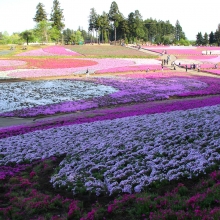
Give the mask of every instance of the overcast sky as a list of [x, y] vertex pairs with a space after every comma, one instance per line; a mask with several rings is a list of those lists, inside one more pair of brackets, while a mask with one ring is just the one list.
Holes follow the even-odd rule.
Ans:
[[[215, 32], [220, 22], [220, 15], [219, 11], [220, 5], [220, 0], [205, 1], [197, 0], [155, 0], [151, 1], [147, 0], [115, 0], [121, 13], [127, 18], [129, 13], [138, 10], [144, 19], [151, 18], [158, 20], [167, 21], [168, 19], [173, 26], [178, 19], [188, 40], [196, 40], [196, 34], [201, 31], [203, 35], [206, 31], [209, 35], [211, 31]], [[43, 3], [45, 5], [45, 9], [48, 14], [48, 18], [50, 17], [51, 9], [53, 4], [53, 0], [0, 0], [0, 32], [7, 31], [10, 35], [14, 32], [21, 32], [28, 29], [33, 29], [36, 23], [32, 20], [36, 13], [36, 7], [39, 2]], [[83, 0], [79, 1], [69, 0], [59, 0], [61, 8], [62, 7], [65, 20], [65, 28], [69, 28], [75, 30], [77, 30], [79, 26], [88, 31], [88, 18], [90, 13], [90, 9], [94, 7], [98, 14], [102, 14], [103, 11], [108, 12], [113, 1], [111, 0]]]

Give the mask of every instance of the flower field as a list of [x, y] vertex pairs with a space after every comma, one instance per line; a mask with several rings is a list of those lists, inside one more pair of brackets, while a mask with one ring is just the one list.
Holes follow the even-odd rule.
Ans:
[[[167, 65], [162, 71], [160, 57], [154, 59], [131, 57], [117, 58], [112, 56], [127, 49], [123, 48], [91, 45], [86, 48], [98, 48], [100, 56], [94, 57], [97, 52], [87, 51], [91, 55], [82, 58], [83, 46], [75, 47], [52, 46], [28, 51], [0, 58], [0, 215], [0, 219], [42, 219], [61, 220], [76, 219], [80, 220], [113, 219], [117, 220], [126, 219], [156, 220], [163, 219], [220, 219], [220, 211], [220, 85], [219, 70], [212, 67], [220, 59], [218, 55], [202, 60], [202, 51], [217, 50], [217, 48], [201, 47], [178, 48], [172, 47], [150, 47], [156, 51], [167, 50], [169, 54], [184, 54], [184, 63], [182, 58], [175, 58], [176, 63], [180, 62], [184, 65], [191, 64], [193, 57], [200, 63], [202, 73], [194, 72], [193, 74], [182, 69], [174, 70]], [[10, 126], [1, 126], [1, 118], [15, 120], [31, 119], [29, 123]], [[45, 77], [54, 77], [49, 80]]]

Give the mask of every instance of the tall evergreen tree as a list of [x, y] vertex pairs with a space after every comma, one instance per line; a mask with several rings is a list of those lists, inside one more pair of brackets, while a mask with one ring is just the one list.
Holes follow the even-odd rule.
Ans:
[[47, 20], [47, 16], [46, 12], [44, 8], [44, 5], [42, 3], [38, 3], [38, 5], [36, 7], [36, 14], [34, 18], [32, 19], [36, 22], [39, 22], [45, 20]]
[[121, 20], [122, 16], [119, 10], [117, 3], [114, 0], [111, 4], [109, 12], [109, 20], [113, 22], [114, 28], [114, 37], [115, 43], [116, 45], [117, 34], [116, 29], [118, 28], [120, 20]]
[[179, 21], [177, 19], [175, 26], [175, 31], [174, 29], [175, 33], [175, 40], [178, 41], [181, 39], [185, 39], [185, 35], [183, 31], [182, 32], [182, 28]]
[[65, 25], [63, 21], [64, 21], [63, 9], [60, 8], [60, 4], [58, 0], [54, 0], [53, 3], [53, 5], [51, 15], [50, 21], [54, 22], [53, 23], [52, 26], [57, 28], [60, 32], [65, 26]]
[[94, 35], [94, 31], [96, 27], [96, 23], [97, 17], [98, 16], [95, 9], [93, 8], [90, 9], [89, 22], [89, 31], [93, 32], [92, 33], [91, 42], [93, 42]]
[[203, 45], [208, 45], [209, 43], [208, 34], [206, 32], [203, 37]]
[[220, 45], [220, 31], [216, 31], [215, 34], [215, 41], [219, 47]]
[[215, 44], [215, 36], [213, 32], [213, 30], [209, 35], [209, 43], [211, 46], [214, 42]]
[[196, 44], [198, 45], [202, 45], [203, 43], [203, 37], [201, 32], [199, 32], [196, 36]]

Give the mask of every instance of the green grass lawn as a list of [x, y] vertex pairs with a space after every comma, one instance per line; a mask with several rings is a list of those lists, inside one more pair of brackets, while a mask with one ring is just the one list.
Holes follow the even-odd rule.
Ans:
[[107, 57], [116, 58], [156, 58], [159, 56], [154, 56], [150, 54], [145, 53], [134, 49], [130, 49], [126, 47], [121, 46], [107, 45], [66, 45], [65, 47], [69, 49], [84, 55], [84, 56], [94, 58], [94, 57], [103, 58]]

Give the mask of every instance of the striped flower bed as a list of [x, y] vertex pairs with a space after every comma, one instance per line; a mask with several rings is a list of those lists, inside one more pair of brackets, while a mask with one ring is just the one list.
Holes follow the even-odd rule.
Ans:
[[[38, 131], [6, 138], [0, 140], [0, 145], [1, 157], [0, 164], [5, 165], [9, 163], [21, 163], [26, 160], [33, 161], [37, 159], [42, 159], [57, 155], [67, 154], [67, 157], [60, 163], [58, 172], [51, 177], [51, 182], [54, 187], [71, 187], [72, 193], [77, 194], [83, 189], [96, 195], [105, 194], [140, 192], [151, 183], [158, 180], [174, 180], [184, 176], [190, 178], [204, 172], [211, 166], [216, 164], [220, 159], [219, 151], [220, 141], [214, 137], [218, 134], [220, 127], [220, 123], [219, 119], [220, 105], [215, 106], [183, 111], [176, 111], [168, 113], [130, 117], [112, 120], [100, 121], [92, 123], [48, 129], [44, 131]], [[81, 182], [80, 187], [77, 183]]]

